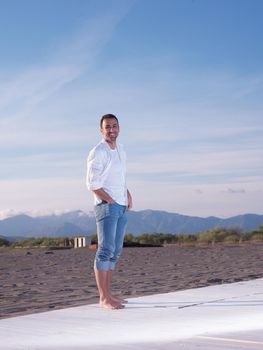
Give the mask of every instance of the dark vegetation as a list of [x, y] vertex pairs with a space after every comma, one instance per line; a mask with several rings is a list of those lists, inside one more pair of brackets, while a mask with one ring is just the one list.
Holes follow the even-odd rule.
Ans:
[[[137, 237], [136, 237], [131, 234], [126, 234], [125, 239], [124, 246], [134, 247], [143, 246], [160, 246], [172, 244], [181, 245], [215, 244], [216, 243], [235, 244], [245, 242], [263, 242], [263, 223], [258, 229], [250, 232], [241, 232], [239, 228], [216, 228], [195, 234], [176, 234], [154, 233], [144, 233]], [[13, 242], [9, 242], [7, 238], [3, 237], [0, 237], [0, 247], [22, 248], [63, 247], [64, 238], [54, 238], [48, 237], [34, 238], [30, 238]], [[97, 239], [96, 234], [91, 235], [92, 243], [97, 244]]]

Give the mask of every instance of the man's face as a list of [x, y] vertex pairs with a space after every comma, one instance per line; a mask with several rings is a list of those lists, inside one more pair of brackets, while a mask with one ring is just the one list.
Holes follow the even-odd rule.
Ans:
[[119, 134], [119, 126], [117, 120], [113, 118], [108, 118], [103, 120], [101, 131], [105, 140], [109, 142], [115, 142]]

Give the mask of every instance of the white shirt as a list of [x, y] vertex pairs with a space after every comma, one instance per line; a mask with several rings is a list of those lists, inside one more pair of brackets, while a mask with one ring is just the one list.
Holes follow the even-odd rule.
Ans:
[[[115, 151], [111, 149], [105, 140], [103, 140], [91, 150], [88, 156], [87, 165], [87, 178], [86, 182], [88, 189], [92, 191], [97, 189], [102, 188], [119, 204], [123, 205], [127, 205], [126, 169], [126, 154], [121, 144], [117, 143]], [[101, 202], [101, 200], [94, 192], [95, 205]]]

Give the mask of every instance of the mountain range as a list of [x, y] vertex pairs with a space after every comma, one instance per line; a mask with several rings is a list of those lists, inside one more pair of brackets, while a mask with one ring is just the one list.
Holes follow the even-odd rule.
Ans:
[[[208, 217], [204, 218], [200, 217], [181, 215], [180, 214], [154, 210], [145, 210], [141, 211], [132, 211], [128, 212], [128, 221], [127, 232], [137, 236], [143, 233], [171, 233], [175, 234], [182, 233], [186, 233], [191, 234], [217, 227], [222, 227], [226, 228], [233, 227], [238, 227], [243, 231], [250, 231], [258, 228], [263, 222], [263, 215], [251, 214], [245, 214], [224, 219], [216, 217]], [[0, 220], [0, 235], [10, 239], [18, 238], [48, 236], [55, 237], [84, 235], [88, 235], [96, 232], [96, 225], [93, 213], [86, 213], [79, 210], [57, 215], [52, 215], [33, 217], [24, 214], [15, 216]]]

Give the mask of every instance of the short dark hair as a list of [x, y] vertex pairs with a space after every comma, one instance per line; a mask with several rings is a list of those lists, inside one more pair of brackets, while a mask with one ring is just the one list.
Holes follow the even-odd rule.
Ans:
[[103, 121], [106, 119], [115, 119], [119, 125], [119, 123], [118, 119], [115, 115], [111, 114], [106, 114], [102, 116], [100, 122], [100, 128], [102, 128]]

